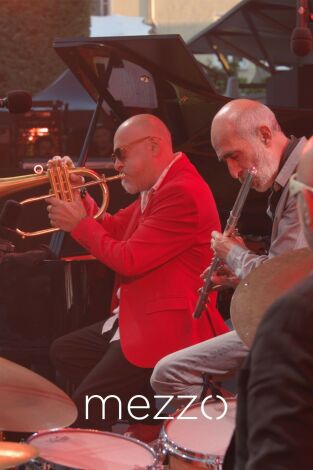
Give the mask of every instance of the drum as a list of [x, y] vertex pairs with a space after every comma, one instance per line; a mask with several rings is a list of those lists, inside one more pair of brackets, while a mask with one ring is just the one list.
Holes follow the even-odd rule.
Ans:
[[169, 458], [169, 468], [172, 470], [190, 470], [195, 467], [199, 469], [221, 470], [224, 456], [232, 435], [235, 425], [236, 400], [233, 398], [221, 399], [215, 400], [204, 400], [200, 403], [193, 405], [182, 414], [182, 409], [174, 414], [174, 419], [167, 421], [162, 430], [162, 437], [164, 441], [164, 452], [168, 454]]
[[252, 270], [240, 283], [235, 291], [231, 301], [230, 310], [232, 322], [237, 333], [241, 340], [250, 348], [252, 344], [259, 324], [270, 305], [286, 292], [309, 275], [313, 268], [313, 254], [311, 250], [307, 248], [303, 248], [284, 253], [267, 260], [255, 269]]
[[36, 447], [39, 451], [40, 458], [28, 463], [25, 468], [28, 470], [64, 470], [68, 469], [93, 470], [135, 470], [151, 469], [155, 468], [156, 462], [156, 456], [153, 450], [149, 446], [134, 439], [128, 438], [124, 436], [112, 433], [93, 430], [77, 429], [73, 428], [39, 432], [33, 435], [28, 439], [28, 443]]

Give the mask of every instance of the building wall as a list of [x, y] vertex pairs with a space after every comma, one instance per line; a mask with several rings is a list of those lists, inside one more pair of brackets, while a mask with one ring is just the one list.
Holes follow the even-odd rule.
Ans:
[[141, 13], [141, 1], [139, 0], [111, 0], [111, 12], [112, 14], [116, 14], [128, 16], [143, 16]]
[[[221, 16], [238, 2], [238, 0], [154, 0], [154, 21], [156, 25], [156, 32], [161, 34], [172, 33], [180, 33], [186, 41], [206, 27]], [[151, 7], [148, 12], [151, 16]], [[148, 3], [152, 3], [148, 0]]]
[[[158, 34], [181, 34], [186, 42], [193, 36], [205, 28], [212, 22], [216, 20], [240, 1], [237, 0], [111, 0], [111, 14], [115, 14], [131, 16], [141, 16], [145, 18], [145, 22], [155, 24], [154, 32]], [[99, 4], [99, 0], [93, 0], [94, 4]]]
[[170, 24], [175, 23], [187, 23], [189, 22], [196, 23], [205, 19], [203, 18], [210, 18], [212, 21], [223, 14], [238, 2], [238, 0], [154, 0], [154, 2], [148, 1], [144, 3], [154, 3], [157, 18], [162, 23], [166, 23]]

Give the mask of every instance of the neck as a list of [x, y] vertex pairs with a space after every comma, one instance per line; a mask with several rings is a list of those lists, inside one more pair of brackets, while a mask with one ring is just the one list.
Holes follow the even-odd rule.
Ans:
[[164, 154], [159, 161], [158, 170], [159, 175], [161, 175], [161, 174], [168, 165], [175, 159], [176, 155], [172, 152], [170, 153]]
[[290, 139], [283, 134], [277, 139], [275, 147], [273, 149], [273, 156], [275, 159], [276, 164], [275, 165], [275, 170], [273, 176], [273, 181], [275, 180], [279, 171], [280, 165], [285, 152], [287, 147], [290, 142]]
[[177, 156], [173, 153], [170, 153], [172, 154], [163, 155], [162, 159], [159, 160], [159, 163], [157, 169], [154, 174], [154, 182], [152, 186], [153, 186], [162, 174], [163, 172], [176, 157]]
[[280, 155], [279, 159], [279, 163], [281, 161], [286, 150], [290, 142], [290, 138], [284, 135], [283, 134], [282, 136], [278, 143], [279, 155]]

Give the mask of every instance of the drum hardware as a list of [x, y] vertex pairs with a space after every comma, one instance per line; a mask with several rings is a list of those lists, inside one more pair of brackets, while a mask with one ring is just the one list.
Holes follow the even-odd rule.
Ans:
[[39, 432], [35, 434], [28, 439], [28, 443], [38, 448], [40, 457], [30, 462], [26, 466], [26, 470], [71, 470], [75, 469], [86, 470], [136, 470], [158, 470], [164, 468], [158, 464], [154, 450], [141, 441], [118, 434], [93, 430], [73, 428]]
[[0, 470], [8, 469], [24, 463], [36, 458], [39, 454], [38, 450], [32, 446], [27, 444], [22, 443], [8, 442], [0, 442]]
[[[237, 197], [226, 224], [223, 235], [230, 236], [234, 235], [244, 205], [250, 190], [254, 178], [256, 174], [256, 170], [253, 168], [248, 170]], [[203, 286], [199, 290], [199, 295], [195, 310], [192, 317], [199, 319], [205, 307], [208, 300], [208, 296], [214, 285], [211, 280], [211, 276], [218, 268], [220, 261], [218, 257], [214, 256], [206, 274], [206, 279]]]
[[250, 348], [254, 339], [255, 333], [260, 322], [265, 312], [272, 303], [278, 298], [308, 275], [313, 269], [313, 252], [307, 248], [302, 249], [295, 250], [270, 259], [266, 261], [246, 276], [237, 287], [231, 301], [230, 310], [232, 322], [236, 331], [243, 342]]
[[0, 430], [6, 431], [23, 432], [35, 432], [41, 429], [51, 429], [70, 425], [77, 419], [77, 408], [73, 401], [60, 389], [46, 379], [31, 371], [19, 365], [0, 357]]
[[154, 451], [156, 456], [156, 461], [158, 465], [156, 468], [160, 470], [168, 469], [168, 455], [167, 450], [165, 446], [165, 442], [162, 433], [162, 431], [160, 437], [151, 443], [150, 444]]
[[[221, 470], [225, 453], [235, 426], [236, 399], [232, 398], [225, 398], [228, 406], [226, 415], [221, 419], [206, 419], [201, 410], [201, 403], [194, 404], [189, 408], [185, 414], [187, 419], [181, 420], [176, 419], [168, 421], [164, 424], [161, 436], [163, 443], [164, 452], [168, 455], [169, 462], [168, 466], [170, 470], [190, 470], [194, 467], [198, 469], [215, 470]], [[205, 403], [205, 410], [207, 415], [214, 418], [222, 415], [221, 405], [221, 401], [210, 400]], [[174, 418], [178, 416], [180, 409], [173, 414]], [[188, 419], [189, 415], [197, 418], [194, 420]]]
[[[0, 197], [6, 196], [15, 192], [40, 186], [44, 184], [50, 183], [51, 189], [51, 193], [45, 195], [26, 199], [20, 202], [22, 206], [53, 197], [67, 201], [73, 201], [75, 190], [86, 188], [97, 185], [101, 187], [103, 199], [100, 207], [97, 212], [92, 218], [97, 219], [107, 210], [109, 202], [109, 192], [107, 183], [114, 180], [122, 179], [125, 176], [121, 173], [111, 177], [107, 177], [98, 174], [92, 170], [83, 167], [74, 168], [59, 164], [51, 167], [45, 173], [41, 165], [35, 165], [34, 170], [35, 174], [4, 178], [0, 178]], [[59, 231], [61, 229], [55, 228], [50, 228], [38, 230], [31, 232], [26, 232], [16, 227], [15, 232], [23, 238], [39, 236], [45, 234]], [[88, 177], [94, 180], [78, 185], [72, 185], [70, 178], [70, 174], [76, 174], [84, 177]]]
[[[228, 410], [224, 419], [217, 420], [222, 414], [220, 401], [209, 400], [205, 402], [206, 415], [213, 416], [213, 420], [205, 419], [199, 403], [191, 406], [184, 414], [196, 417], [196, 421], [174, 419], [166, 422], [159, 439], [153, 449], [141, 441], [113, 433], [73, 428], [51, 429], [58, 426], [69, 425], [76, 419], [77, 413], [76, 407], [68, 397], [53, 384], [31, 371], [0, 357], [0, 400], [2, 404], [0, 412], [0, 428], [7, 431], [23, 431], [28, 432], [44, 429], [28, 438], [26, 450], [19, 460], [8, 460], [0, 447], [0, 470], [25, 462], [24, 470], [71, 470], [75, 469], [90, 470], [100, 469], [129, 470], [139, 469], [146, 470], [188, 470], [193, 467], [215, 470], [220, 470], [225, 452], [234, 424], [235, 400], [227, 397]], [[4, 447], [12, 444], [3, 442]], [[23, 444], [11, 443], [17, 447]], [[179, 409], [173, 416], [178, 417]]]

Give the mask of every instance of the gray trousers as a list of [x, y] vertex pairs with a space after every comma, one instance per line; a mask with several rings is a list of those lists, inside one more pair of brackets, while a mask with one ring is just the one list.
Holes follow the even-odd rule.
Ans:
[[158, 395], [173, 395], [175, 398], [178, 395], [197, 395], [198, 399], [201, 397], [203, 386], [203, 378], [204, 374], [208, 375], [212, 381], [221, 381], [233, 376], [240, 367], [249, 350], [242, 342], [235, 331], [232, 331], [213, 338], [184, 349], [180, 350], [165, 357], [158, 362], [153, 372], [151, 379], [151, 383], [152, 387]]

